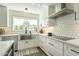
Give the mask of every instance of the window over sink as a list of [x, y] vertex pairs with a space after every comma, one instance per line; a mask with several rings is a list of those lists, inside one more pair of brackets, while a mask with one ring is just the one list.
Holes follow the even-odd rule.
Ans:
[[21, 17], [13, 17], [13, 31], [23, 31], [27, 30], [28, 31], [37, 32], [37, 19], [32, 19]]

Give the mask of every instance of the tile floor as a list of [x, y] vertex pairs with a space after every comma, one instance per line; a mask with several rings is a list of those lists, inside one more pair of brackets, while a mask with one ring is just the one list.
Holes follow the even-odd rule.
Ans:
[[16, 52], [15, 51], [15, 56], [46, 56], [46, 54], [39, 48], [30, 48], [28, 49], [20, 50]]

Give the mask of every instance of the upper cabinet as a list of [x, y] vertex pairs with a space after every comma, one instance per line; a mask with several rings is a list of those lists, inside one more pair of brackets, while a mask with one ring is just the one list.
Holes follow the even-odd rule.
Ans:
[[59, 4], [51, 5], [48, 7], [48, 12], [49, 18], [55, 18], [53, 19], [60, 17], [70, 14], [74, 12], [74, 9], [73, 4], [69, 3], [57, 3]]
[[7, 25], [7, 7], [0, 5], [0, 27], [6, 27]]
[[78, 24], [79, 27], [79, 3], [74, 3], [74, 7], [75, 15], [75, 20], [76, 22], [74, 23]]

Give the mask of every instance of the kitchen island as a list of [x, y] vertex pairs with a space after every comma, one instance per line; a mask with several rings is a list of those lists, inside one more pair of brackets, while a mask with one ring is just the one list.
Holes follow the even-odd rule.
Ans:
[[0, 36], [0, 41], [5, 41], [14, 40], [14, 44], [15, 43], [14, 45], [16, 46], [14, 46], [16, 51], [17, 49], [18, 51], [18, 44], [19, 34], [3, 34], [1, 35]]
[[0, 41], [0, 56], [14, 56], [14, 40], [10, 40], [8, 41]]

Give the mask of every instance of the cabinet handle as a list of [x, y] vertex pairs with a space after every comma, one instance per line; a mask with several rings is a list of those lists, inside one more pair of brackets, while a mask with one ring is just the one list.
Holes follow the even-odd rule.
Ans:
[[75, 51], [76, 50], [71, 49], [71, 51], [76, 53], [79, 54], [79, 52]]
[[75, 22], [77, 20], [76, 17], [76, 11], [75, 14]]
[[54, 44], [50, 43], [48, 43], [52, 46], [54, 46]]
[[25, 41], [25, 43], [28, 43], [28, 41]]

